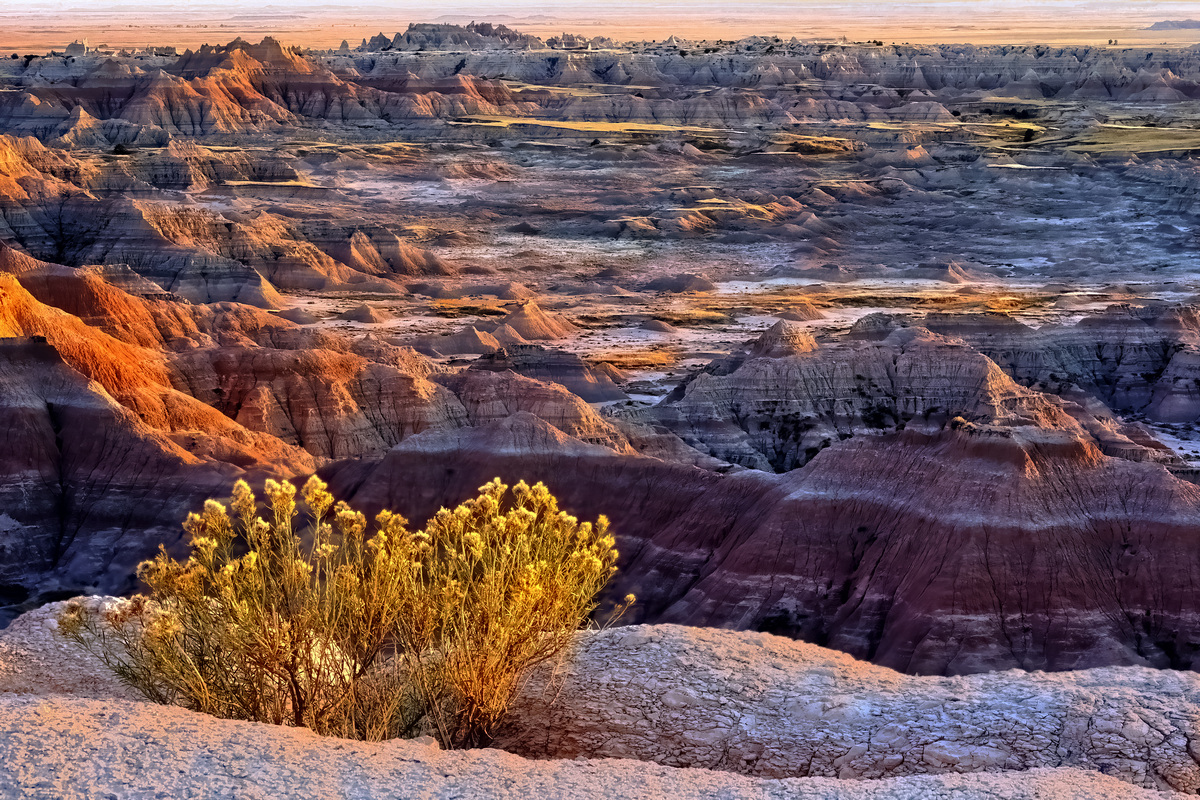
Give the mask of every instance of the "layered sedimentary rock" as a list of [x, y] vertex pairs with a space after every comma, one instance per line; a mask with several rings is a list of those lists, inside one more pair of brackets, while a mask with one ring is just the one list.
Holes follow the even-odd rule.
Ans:
[[387, 364], [373, 362], [356, 354], [322, 349], [290, 350], [228, 347], [182, 354], [172, 361], [172, 380], [190, 395], [201, 399], [250, 430], [264, 433], [323, 458], [345, 458], [381, 452], [415, 432], [463, 424], [465, 415], [462, 406], [449, 392], [418, 374]]
[[177, 526], [167, 521], [221, 488], [242, 471], [230, 465], [194, 456], [115, 401], [101, 386], [70, 367], [45, 339], [8, 338], [0, 340], [0, 379], [5, 387], [0, 404], [0, 425], [5, 443], [0, 496], [5, 525], [0, 554], [0, 599], [6, 607], [68, 587], [103, 582], [119, 590], [131, 588], [134, 566], [160, 542], [172, 543], [179, 538]]
[[[179, 203], [147, 190], [143, 198], [80, 175], [74, 183], [63, 183], [51, 171], [41, 172], [26, 165], [11, 197], [0, 197], [0, 234], [32, 255], [57, 263], [79, 266], [91, 264], [124, 265], [168, 291], [195, 302], [238, 301], [270, 308], [283, 305], [277, 290], [347, 290], [400, 293], [399, 277], [452, 274], [453, 267], [436, 255], [400, 239], [394, 231], [375, 225], [344, 225], [321, 221], [297, 221], [260, 211], [251, 213], [219, 212], [190, 203]], [[159, 180], [159, 185], [169, 187], [170, 181]]]
[[624, 560], [611, 594], [633, 591], [642, 598], [635, 619], [771, 630], [814, 641], [908, 672], [967, 672], [1008, 667], [1061, 669], [1113, 663], [1187, 667], [1193, 664], [1200, 623], [1187, 587], [1197, 566], [1188, 542], [1200, 521], [1200, 489], [1174, 478], [1160, 466], [1106, 457], [1076, 428], [948, 425], [944, 430], [858, 437], [822, 451], [808, 466], [779, 477], [753, 471], [724, 476], [649, 458], [631, 458], [571, 439], [531, 417], [485, 428], [412, 437], [380, 461], [330, 466], [325, 472], [345, 497], [369, 508], [394, 507], [417, 519], [467, 495], [488, 478], [544, 480], [574, 514], [612, 516]]
[[194, 209], [169, 208], [159, 203], [137, 201], [123, 195], [102, 200], [70, 184], [47, 187], [45, 192], [23, 203], [0, 203], [0, 210], [9, 221], [10, 233], [4, 237], [36, 257], [73, 266], [109, 263], [127, 265], [162, 288], [195, 301], [236, 300], [269, 307], [279, 303], [275, 290], [257, 271], [207, 246], [216, 238], [215, 229], [228, 233], [220, 216]]
[[481, 331], [474, 326], [470, 326], [456, 333], [425, 339], [414, 344], [417, 348], [442, 356], [448, 356], [468, 354], [482, 354], [493, 353], [501, 349], [502, 345], [492, 334], [485, 331]]
[[809, 301], [803, 299], [799, 299], [791, 304], [789, 307], [777, 313], [775, 316], [782, 320], [789, 321], [812, 321], [821, 319], [825, 316], [823, 312], [817, 308]]
[[[1004, 315], [929, 315], [918, 324], [962, 339], [992, 359], [1019, 382], [1061, 392], [1073, 386], [1095, 396], [1116, 410], [1143, 413], [1149, 418], [1167, 422], [1190, 421], [1200, 417], [1200, 392], [1197, 388], [1195, 369], [1200, 338], [1200, 323], [1195, 306], [1155, 303], [1142, 306], [1114, 305], [1100, 313], [1085, 316], [1073, 325], [1047, 325], [1035, 331]], [[889, 331], [896, 323], [885, 326]]]
[[[138, 201], [128, 212], [134, 224], [122, 229], [117, 243], [105, 235], [98, 236], [96, 245], [79, 258], [86, 262], [125, 262], [165, 287], [194, 301], [235, 300], [268, 306], [279, 305], [275, 290], [352, 290], [370, 292], [399, 293], [396, 277], [432, 272], [439, 275], [451, 270], [442, 260], [403, 242], [386, 228], [365, 231], [360, 228], [297, 223], [265, 212], [227, 216], [204, 209]], [[230, 273], [227, 279], [234, 287], [214, 286], [213, 274]], [[244, 296], [232, 293], [237, 282], [255, 293]]]
[[397, 50], [443, 50], [509, 48], [519, 49], [544, 46], [543, 42], [536, 37], [515, 31], [502, 24], [474, 23], [464, 26], [442, 24], [420, 23], [410, 24], [406, 31], [396, 34], [387, 47]]
[[626, 437], [595, 411], [581, 398], [559, 385], [531, 379], [507, 370], [499, 371], [470, 369], [451, 376], [439, 376], [438, 380], [451, 389], [461, 402], [471, 425], [476, 427], [502, 423], [515, 415], [525, 415], [539, 420], [574, 438], [608, 447], [620, 452], [628, 452]]
[[[313, 466], [310, 458], [271, 437], [263, 437], [244, 428], [188, 394], [181, 393], [173, 388], [164, 355], [154, 350], [126, 342], [34, 298], [14, 276], [0, 273], [0, 333], [11, 338], [34, 337], [47, 342], [72, 368], [101, 386], [103, 391], [155, 429], [173, 437], [190, 439], [192, 450], [214, 452], [222, 459], [242, 466], [270, 464], [285, 471]], [[136, 299], [107, 286], [110, 297], [125, 301], [123, 305], [141, 310]], [[143, 318], [142, 338], [150, 335], [152, 320]], [[139, 322], [135, 316], [121, 320], [125, 324]], [[69, 291], [64, 295], [74, 301], [80, 296]]]
[[306, 119], [320, 119], [353, 125], [414, 116], [494, 112], [506, 93], [498, 84], [495, 94], [469, 77], [438, 82], [425, 94], [384, 91], [370, 84], [375, 83], [395, 89], [388, 81], [358, 81], [337, 76], [327, 67], [268, 37], [256, 45], [238, 39], [223, 46], [206, 46], [173, 59], [157, 59], [150, 63], [123, 63], [113, 59], [78, 59], [60, 64], [69, 75], [58, 74], [56, 59], [43, 59], [22, 71], [18, 82], [26, 90], [5, 101], [6, 128], [69, 144], [126, 143], [135, 145], [161, 144], [170, 136], [213, 136], [250, 133], [278, 133], [282, 127]]
[[910, 424], [939, 428], [952, 419], [1018, 429], [1076, 428], [1055, 399], [1017, 386], [991, 359], [962, 344], [915, 328], [898, 330], [881, 342], [838, 342], [821, 346], [796, 323], [780, 321], [746, 349], [714, 364], [647, 414], [678, 433], [685, 441], [720, 458], [756, 468], [785, 471], [804, 464], [823, 448], [852, 436], [901, 429]]
[[266, 433], [250, 429], [175, 386], [165, 350], [223, 345], [253, 347], [286, 339], [291, 325], [246, 308], [182, 307], [172, 301], [132, 296], [105, 280], [103, 270], [78, 270], [37, 262], [9, 251], [0, 271], [0, 337], [4, 392], [0, 394], [0, 419], [8, 430], [3, 503], [13, 536], [6, 538], [0, 563], [6, 585], [5, 606], [56, 591], [60, 587], [103, 583], [123, 592], [132, 586], [134, 566], [161, 542], [172, 544], [179, 539], [178, 519], [208, 494], [223, 494], [231, 481], [244, 474], [303, 474], [316, 466], [312, 455]]
[[557, 340], [569, 337], [579, 329], [560, 314], [543, 310], [534, 300], [523, 303], [501, 319], [498, 327], [491, 333], [499, 339], [498, 332], [514, 335], [525, 341]]
[[[6, 129], [70, 145], [161, 145], [176, 137], [276, 134], [289, 125], [334, 124], [355, 130], [490, 115], [738, 128], [751, 123], [775, 127], [814, 121], [954, 123], [950, 107], [1057, 101], [1180, 104], [1200, 95], [1200, 64], [1193, 53], [1137, 48], [958, 47], [951, 45], [828, 46], [757, 38], [692, 50], [647, 43], [618, 46], [596, 39], [597, 50], [565, 52], [545, 49], [539, 39], [484, 22], [477, 26], [419, 25], [393, 36], [379, 35], [358, 52], [305, 53], [268, 38], [255, 45], [241, 40], [188, 52], [177, 58], [43, 57], [4, 65], [3, 79], [15, 90], [2, 103]], [[550, 87], [605, 85], [610, 91], [557, 95]], [[496, 78], [531, 85], [517, 92]], [[901, 166], [922, 167], [921, 161], [911, 159]]]
[[103, 584], [118, 592], [130, 588], [134, 565], [162, 542], [173, 544], [179, 537], [178, 521], [206, 495], [224, 495], [237, 476], [306, 474], [323, 458], [382, 452], [407, 435], [433, 427], [465, 424], [466, 412], [453, 394], [426, 379], [431, 369], [412, 351], [367, 341], [353, 345], [326, 333], [309, 332], [254, 308], [232, 304], [190, 305], [166, 298], [131, 295], [106, 280], [106, 269], [78, 269], [43, 263], [6, 249], [0, 258], [0, 336], [4, 344], [0, 418], [9, 429], [4, 500], [6, 520], [16, 526], [0, 560], [7, 606], [64, 586]]
[[[399, 51], [328, 54], [306, 52], [269, 40], [204, 48], [180, 56], [46, 57], [1, 64], [0, 118], [14, 135], [5, 145], [0, 234], [40, 258], [71, 264], [124, 264], [194, 302], [233, 301], [280, 307], [279, 291], [400, 293], [402, 278], [458, 274], [441, 247], [487, 238], [468, 213], [418, 242], [389, 224], [393, 202], [422, 205], [422, 197], [477, 179], [508, 194], [544, 164], [605, 174], [593, 197], [576, 202], [568, 191], [542, 207], [458, 198], [469, 211], [489, 205], [496, 233], [536, 229], [546, 241], [567, 237], [715, 241], [737, 247], [786, 242], [795, 262], [776, 264], [777, 273], [846, 281], [863, 276], [972, 281], [1007, 270], [1030, 271], [1030, 259], [1073, 260], [1121, 272], [1133, 263], [1159, 270], [1157, 252], [1187, 252], [1186, 220], [1196, 196], [1194, 171], [1171, 156], [1192, 147], [1163, 117], [1145, 129], [1100, 125], [1096, 114], [1126, 121], [1126, 105], [1147, 92], [1195, 95], [1192, 57], [1088, 48], [838, 47], [752, 40], [688, 53], [641, 44], [595, 52], [495, 49], [512, 31], [434, 26], [431, 36], [487, 41], [478, 52]], [[1075, 199], [1061, 206], [1074, 218], [1103, 222], [1080, 205], [1105, 206], [1119, 218], [1148, 213], [1124, 206], [1147, 200], [1163, 213], [1158, 229], [1105, 237], [1112, 247], [1046, 248], [992, 234], [1022, 222], [969, 213], [994, 207], [997, 195], [1031, 211], [1063, 189]], [[699, 265], [673, 264], [668, 275], [631, 275], [627, 286], [712, 290]], [[686, 180], [641, 188], [603, 167], [613, 161], [688, 172]], [[1119, 107], [1094, 114], [1070, 100], [1084, 75]], [[423, 181], [420, 192], [380, 190], [381, 164], [402, 168], [387, 175]], [[726, 185], [729, 167], [756, 169], [755, 186]], [[567, 146], [530, 161], [521, 152], [529, 141]], [[955, 199], [963, 214], [928, 214], [927, 201]], [[399, 139], [437, 142], [428, 154], [394, 144]], [[896, 221], [884, 230], [856, 218], [861, 212]], [[343, 202], [369, 211], [361, 216], [330, 210]], [[1105, 153], [1129, 151], [1140, 159], [1109, 160]], [[467, 296], [471, 289], [451, 284], [445, 296]], [[1013, 144], [1001, 154], [989, 146], [1001, 140]], [[964, 231], [983, 240], [962, 245]], [[602, 88], [574, 93], [576, 84]], [[389, 34], [377, 46], [395, 48]]]
[[341, 320], [357, 322], [367, 324], [377, 324], [385, 321], [389, 318], [382, 312], [366, 304], [362, 304], [339, 314], [337, 318]]
[[510, 371], [542, 381], [559, 384], [585, 401], [591, 403], [625, 399], [626, 395], [616, 385], [608, 374], [587, 364], [583, 359], [572, 353], [544, 348], [538, 345], [510, 345], [484, 354], [472, 364], [471, 369], [495, 371]]

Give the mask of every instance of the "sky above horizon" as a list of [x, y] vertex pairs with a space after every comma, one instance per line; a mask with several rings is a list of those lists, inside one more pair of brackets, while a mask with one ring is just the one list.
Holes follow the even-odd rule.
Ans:
[[462, 0], [434, 5], [420, 0], [393, 0], [389, 2], [354, 2], [350, 0], [297, 0], [253, 6], [229, 0], [160, 0], [144, 4], [114, 0], [25, 0], [18, 9], [9, 9], [9, 13], [52, 13], [90, 15], [170, 14], [184, 17], [228, 13], [243, 17], [301, 14], [348, 14], [359, 17], [381, 14], [388, 16], [405, 15], [423, 21], [467, 15], [487, 20], [506, 16], [576, 18], [594, 16], [610, 18], [626, 14], [660, 17], [676, 15], [736, 16], [762, 16], [765, 20], [782, 14], [799, 13], [820, 16], [866, 16], [899, 19], [945, 14], [979, 15], [997, 17], [1055, 17], [1083, 20], [1094, 13], [1114, 17], [1169, 19], [1200, 17], [1200, 3], [1195, 0], [922, 0], [918, 2], [882, 3], [865, 0], [628, 0], [618, 0], [598, 6], [593, 0], [504, 0]]

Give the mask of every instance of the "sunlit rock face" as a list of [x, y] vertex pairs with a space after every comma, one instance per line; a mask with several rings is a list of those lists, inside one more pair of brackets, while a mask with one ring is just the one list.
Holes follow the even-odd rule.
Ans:
[[132, 588], [133, 568], [160, 542], [178, 541], [177, 526], [167, 521], [203, 499], [206, 493], [219, 493], [239, 469], [193, 456], [175, 443], [166, 432], [149, 427], [136, 414], [120, 405], [100, 386], [70, 367], [45, 339], [11, 338], [0, 343], [0, 372], [5, 386], [2, 417], [6, 445], [3, 472], [4, 541], [0, 548], [0, 583], [4, 584], [4, 605], [19, 604], [40, 594], [52, 594], [62, 585], [84, 585], [98, 580], [124, 591]]

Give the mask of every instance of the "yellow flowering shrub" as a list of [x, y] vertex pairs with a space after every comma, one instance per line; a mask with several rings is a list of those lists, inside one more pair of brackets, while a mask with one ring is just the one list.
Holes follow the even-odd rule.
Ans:
[[[596, 597], [615, 571], [616, 552], [606, 519], [583, 523], [561, 511], [544, 484], [507, 486], [496, 480], [481, 488], [479, 496], [453, 510], [441, 509], [422, 530], [412, 531], [403, 516], [381, 511], [370, 530], [364, 515], [335, 500], [315, 475], [299, 494], [289, 482], [266, 481], [264, 509], [244, 480], [235, 485], [231, 509], [212, 499], [184, 523], [192, 552], [183, 562], [162, 551], [138, 570], [149, 591], [102, 613], [71, 603], [59, 622], [64, 634], [98, 655], [126, 683], [156, 702], [176, 704], [221, 717], [308, 727], [318, 733], [371, 740], [429, 733], [447, 747], [486, 745], [531, 667], [563, 653], [596, 606]], [[634, 601], [629, 595], [616, 614]]]

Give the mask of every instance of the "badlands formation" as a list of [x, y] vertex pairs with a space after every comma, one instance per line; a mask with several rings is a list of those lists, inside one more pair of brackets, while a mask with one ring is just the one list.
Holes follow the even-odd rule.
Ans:
[[[129, 594], [136, 565], [163, 544], [178, 553], [183, 515], [243, 479], [321, 475], [337, 494], [367, 511], [390, 507], [418, 522], [493, 478], [544, 480], [573, 514], [611, 516], [622, 559], [610, 596], [638, 595], [630, 627], [585, 639], [553, 708], [535, 704], [502, 742], [520, 756], [636, 759], [715, 772], [679, 772], [627, 762], [516, 762], [517, 755], [420, 754], [414, 745], [352, 746], [364, 776], [424, 775], [434, 796], [521, 775], [512, 795], [597, 780], [630, 796], [664, 791], [735, 796], [1143, 796], [1143, 790], [1196, 791], [1196, 670], [1200, 659], [1200, 277], [1196, 275], [1200, 133], [1200, 51], [1195, 48], [901, 45], [783, 40], [616, 42], [602, 37], [539, 39], [499, 25], [419, 25], [327, 51], [240, 40], [188, 50], [88, 50], [0, 59], [0, 625], [0, 681], [32, 668], [36, 655], [7, 655], [47, 603], [80, 594]], [[266, 744], [251, 764], [222, 743], [250, 740], [249, 728], [136, 706], [106, 689], [85, 702], [11, 678], [0, 749], [31, 769], [0, 774], [0, 792], [65, 797], [38, 737], [88, 737], [110, 716], [199, 731], [177, 754], [236, 776], [258, 769], [279, 778], [340, 746], [291, 731], [254, 731]], [[105, 763], [151, 745], [114, 734], [76, 774], [101, 782]], [[594, 708], [579, 681], [619, 664], [628, 681], [605, 678], [606, 707]], [[881, 779], [868, 785], [795, 782], [798, 777]], [[167, 787], [167, 767], [137, 779]]]

